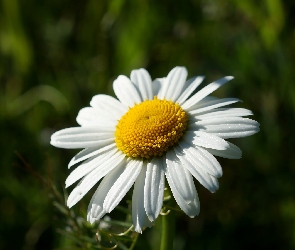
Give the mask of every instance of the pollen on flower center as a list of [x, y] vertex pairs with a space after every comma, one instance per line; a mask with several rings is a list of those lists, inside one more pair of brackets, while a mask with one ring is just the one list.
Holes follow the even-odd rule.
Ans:
[[177, 104], [171, 101], [164, 100], [160, 100], [155, 97], [154, 100], [147, 100], [130, 108], [126, 114], [120, 119], [116, 127], [115, 138], [117, 147], [129, 157], [138, 157], [149, 158], [155, 156], [160, 156], [167, 151], [169, 147], [174, 145], [182, 136], [187, 126], [188, 117], [184, 110]]

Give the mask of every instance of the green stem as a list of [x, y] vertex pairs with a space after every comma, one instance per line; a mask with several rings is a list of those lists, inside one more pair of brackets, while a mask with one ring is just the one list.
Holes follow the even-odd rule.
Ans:
[[139, 234], [137, 232], [130, 247], [129, 250], [133, 250], [136, 244]]
[[175, 216], [174, 211], [170, 211], [170, 212], [168, 215], [164, 216], [162, 216], [162, 232], [161, 241], [160, 250], [172, 250], [173, 248], [173, 244], [175, 232]]

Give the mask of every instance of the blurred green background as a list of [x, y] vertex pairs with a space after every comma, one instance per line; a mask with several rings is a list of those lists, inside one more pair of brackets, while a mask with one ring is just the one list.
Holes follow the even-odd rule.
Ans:
[[[163, 1], [131, 0], [80, 0], [74, 1], [0, 0], [0, 139], [1, 152], [0, 163], [1, 172], [0, 185], [0, 249], [61, 249], [74, 244], [55, 230], [66, 227], [53, 204], [45, 184], [29, 172], [28, 168], [46, 179], [49, 174], [61, 193], [68, 173], [67, 164], [77, 151], [57, 149], [49, 145], [50, 135], [56, 130], [77, 125], [74, 118], [82, 107], [88, 106], [92, 96], [101, 93], [113, 95], [112, 82], [121, 73], [129, 76], [132, 69], [143, 67], [147, 69], [153, 78], [165, 76], [176, 65], [187, 66], [190, 77], [197, 75], [206, 75], [205, 84], [226, 75], [232, 75], [236, 78], [213, 95], [220, 97], [237, 97], [245, 101], [235, 106], [251, 109], [254, 113], [254, 117], [261, 125], [261, 131], [253, 136], [232, 141], [243, 150], [242, 160], [230, 160], [219, 158], [224, 171], [217, 193], [212, 194], [196, 182], [201, 204], [201, 214], [193, 219], [179, 215], [177, 219], [177, 233], [175, 239], [175, 249], [295, 249], [295, 138], [294, 134], [295, 88], [295, 2], [284, 0], [231, 0], [225, 1], [203, 0]], [[157, 240], [152, 230], [147, 230], [139, 239], [137, 249], [156, 249]], [[93, 190], [77, 205], [77, 213], [83, 218]]]

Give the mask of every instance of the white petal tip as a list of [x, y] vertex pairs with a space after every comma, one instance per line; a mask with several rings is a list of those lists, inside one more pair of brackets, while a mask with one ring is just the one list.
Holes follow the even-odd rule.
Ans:
[[138, 233], [142, 234], [142, 231], [140, 227], [136, 227], [134, 230]]
[[229, 81], [235, 78], [232, 76], [227, 76], [223, 78], [227, 79]]
[[212, 193], [217, 193], [215, 192], [219, 189], [217, 188], [218, 189], [214, 189], [208, 190]]
[[91, 217], [87, 218], [87, 220], [92, 226], [96, 221], [100, 220], [95, 218], [94, 218], [90, 216]]
[[72, 160], [71, 160], [68, 165], [68, 169], [69, 169], [76, 163]]
[[177, 69], [182, 69], [187, 71], [186, 67], [182, 66], [178, 66], [174, 67], [171, 71]]
[[154, 222], [156, 219], [154, 215], [147, 215], [148, 219], [152, 222]]
[[67, 203], [67, 207], [69, 208], [73, 207], [74, 204], [68, 200]]
[[127, 77], [124, 75], [120, 75], [114, 80], [116, 81], [125, 80]]
[[67, 206], [70, 208], [76, 204], [84, 195], [81, 193], [77, 193], [77, 191], [75, 191], [75, 188], [69, 196], [67, 200]]
[[50, 143], [51, 145], [57, 147], [56, 144], [55, 140], [52, 138], [51, 137]]

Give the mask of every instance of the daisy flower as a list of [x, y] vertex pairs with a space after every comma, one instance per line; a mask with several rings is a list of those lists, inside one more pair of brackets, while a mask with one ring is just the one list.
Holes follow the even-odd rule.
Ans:
[[195, 187], [193, 177], [212, 193], [219, 189], [218, 178], [222, 176], [222, 168], [214, 156], [218, 156], [231, 159], [241, 159], [241, 149], [224, 139], [249, 136], [259, 131], [259, 125], [256, 121], [243, 117], [253, 115], [250, 110], [239, 108], [229, 108], [225, 106], [238, 102], [237, 98], [225, 98], [221, 99], [207, 96], [234, 77], [228, 76], [215, 81], [193, 94], [205, 77], [200, 76], [187, 80], [187, 70], [183, 67], [176, 67], [169, 72], [167, 77], [152, 81], [148, 72], [144, 69], [132, 70], [130, 79], [122, 74], [113, 82], [113, 88], [117, 99], [107, 95], [95, 95], [90, 102], [91, 107], [82, 108], [77, 117], [77, 121], [80, 126], [61, 130], [53, 134], [51, 138], [51, 145], [62, 148], [84, 148], [69, 162], [69, 167], [82, 162], [66, 179], [66, 188], [80, 180], [68, 197], [67, 204], [70, 208], [77, 203], [88, 191], [102, 179], [90, 202], [88, 209], [87, 220], [92, 224], [114, 209], [134, 184], [132, 199], [132, 219], [136, 232], [142, 232], [143, 227], [150, 227], [158, 216], [162, 207], [165, 182], [166, 178], [175, 199], [180, 208], [190, 217], [198, 215], [200, 208], [199, 198]]

